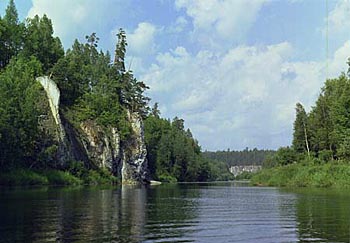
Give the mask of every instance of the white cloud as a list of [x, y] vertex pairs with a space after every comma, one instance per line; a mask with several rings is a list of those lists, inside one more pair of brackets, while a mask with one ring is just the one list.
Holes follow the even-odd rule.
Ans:
[[331, 10], [326, 20], [328, 23], [328, 34], [327, 31], [327, 23], [323, 30], [324, 35], [329, 34], [329, 36], [337, 35], [341, 35], [348, 34], [350, 27], [350, 0], [339, 0], [336, 4], [333, 10]]
[[179, 16], [173, 24], [168, 27], [168, 32], [173, 33], [179, 33], [183, 31], [184, 31], [184, 30], [188, 24], [188, 20], [184, 17], [183, 16]]
[[[67, 0], [51, 1], [43, 0], [32, 0], [32, 6], [28, 13], [28, 17], [32, 17], [37, 14], [41, 17], [44, 13], [51, 19], [52, 19], [55, 35], [59, 36], [66, 48], [70, 46], [75, 38], [79, 38], [82, 39], [93, 32], [97, 32], [98, 36], [106, 31], [111, 22], [115, 21], [122, 9], [122, 6], [126, 7], [127, 4], [121, 4], [121, 0], [113, 0], [107, 1], [102, 4], [98, 1], [92, 0], [73, 0], [75, 1]], [[109, 13], [115, 17], [113, 18], [105, 18]]]
[[153, 25], [151, 23], [145, 22], [141, 22], [133, 32], [127, 33], [128, 46], [128, 50], [131, 54], [142, 55], [153, 53], [155, 50], [156, 45], [155, 44], [155, 36], [157, 32], [157, 28]]
[[244, 39], [245, 35], [256, 19], [258, 13], [264, 3], [270, 0], [253, 0], [249, 1], [245, 0], [203, 0], [199, 1], [193, 0], [176, 0], [175, 4], [178, 9], [185, 9], [187, 15], [193, 19], [194, 30], [193, 35], [194, 38], [203, 44], [209, 46], [216, 46], [223, 43], [217, 43], [225, 39], [225, 43], [232, 45], [232, 42]]
[[[244, 45], [233, 48], [222, 54], [203, 50], [192, 56], [183, 46], [165, 53], [158, 54], [156, 63], [140, 77], [151, 86], [151, 97], [165, 106], [164, 117], [182, 116], [197, 138], [211, 149], [220, 149], [228, 147], [241, 148], [254, 146], [276, 148], [282, 145], [290, 145], [291, 139], [295, 103], [302, 102], [308, 110], [314, 103], [326, 78], [326, 62], [299, 61], [290, 61], [293, 54], [293, 49], [290, 43], [284, 42], [279, 44], [264, 46], [248, 46]], [[329, 74], [337, 76], [346, 68], [346, 55], [350, 50], [350, 42], [346, 42], [342, 47], [338, 49], [329, 61]]]
[[334, 77], [338, 75], [342, 72], [346, 72], [348, 68], [347, 61], [350, 56], [350, 41], [346, 41], [342, 46], [335, 51], [333, 59], [329, 60], [327, 66], [328, 64], [328, 75], [330, 78]]

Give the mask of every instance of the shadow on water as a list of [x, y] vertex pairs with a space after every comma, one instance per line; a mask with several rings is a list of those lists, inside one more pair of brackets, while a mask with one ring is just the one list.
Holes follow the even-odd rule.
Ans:
[[297, 190], [288, 191], [297, 194], [297, 199], [295, 203], [296, 217], [298, 235], [300, 242], [350, 242], [350, 190], [318, 189], [297, 189]]

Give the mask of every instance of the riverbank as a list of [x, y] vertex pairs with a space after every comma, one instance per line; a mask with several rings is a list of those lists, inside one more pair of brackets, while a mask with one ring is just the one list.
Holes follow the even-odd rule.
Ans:
[[117, 178], [102, 170], [98, 171], [94, 170], [87, 170], [82, 173], [75, 175], [69, 171], [51, 170], [45, 170], [41, 171], [37, 170], [22, 169], [23, 168], [0, 173], [0, 186], [16, 186], [39, 185], [86, 185], [109, 184], [113, 184], [117, 183]]
[[321, 187], [328, 188], [326, 187], [343, 188], [350, 188], [350, 165], [346, 164], [336, 164], [331, 162], [326, 164], [320, 165], [312, 165], [292, 164], [284, 166], [276, 167], [268, 169], [264, 169], [252, 176], [250, 184], [254, 185], [263, 186], [294, 187]]

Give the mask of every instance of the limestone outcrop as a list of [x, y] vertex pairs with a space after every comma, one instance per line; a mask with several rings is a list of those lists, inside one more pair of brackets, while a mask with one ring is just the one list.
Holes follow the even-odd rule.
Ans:
[[99, 126], [94, 120], [83, 121], [78, 128], [69, 123], [60, 113], [59, 101], [60, 97], [60, 91], [54, 81], [45, 76], [36, 79], [43, 87], [48, 98], [52, 115], [54, 118], [59, 135], [56, 139], [59, 145], [58, 146], [57, 158], [61, 165], [71, 160], [80, 161], [91, 168], [97, 167], [107, 169], [122, 180], [123, 184], [140, 184], [150, 182], [148, 177], [147, 152], [144, 137], [144, 130], [142, 118], [136, 113], [128, 112], [128, 118], [132, 128], [132, 136], [125, 141], [121, 141], [117, 128], [111, 127], [106, 128]]
[[105, 168], [112, 172], [117, 173], [118, 169], [118, 165], [120, 162], [121, 155], [120, 154], [120, 138], [117, 129], [113, 128], [108, 129], [108, 132], [105, 131], [99, 126], [92, 121], [89, 121], [81, 123], [81, 129], [83, 133], [84, 137], [83, 141], [83, 145], [86, 152], [90, 161], [94, 162], [96, 166], [101, 168]]
[[244, 172], [255, 173], [262, 169], [262, 166], [252, 165], [244, 165], [242, 166], [231, 166], [229, 169], [229, 170], [235, 177], [243, 173]]
[[135, 182], [149, 182], [148, 174], [147, 153], [144, 137], [144, 128], [142, 120], [140, 116], [136, 113], [128, 112], [128, 118], [132, 126], [133, 134], [131, 138], [125, 144], [123, 148], [122, 171], [121, 171], [123, 183], [128, 184], [132, 184]]

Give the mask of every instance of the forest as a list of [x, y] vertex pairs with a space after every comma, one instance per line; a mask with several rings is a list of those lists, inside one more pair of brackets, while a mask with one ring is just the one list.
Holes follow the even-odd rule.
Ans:
[[273, 156], [273, 155], [275, 151], [271, 150], [260, 150], [256, 148], [252, 149], [247, 148], [241, 151], [230, 151], [229, 149], [225, 151], [214, 151], [216, 152], [208, 151], [204, 151], [203, 154], [207, 158], [219, 161], [223, 161], [224, 162], [229, 166], [252, 165], [262, 165], [265, 160], [269, 157]]
[[14, 1], [10, 0], [4, 16], [0, 16], [0, 180], [0, 184], [26, 184], [26, 179], [20, 179], [16, 177], [27, 177], [35, 185], [35, 177], [44, 184], [53, 183], [61, 177], [65, 184], [66, 179], [75, 183], [81, 181], [88, 182], [97, 177], [103, 181], [116, 180], [110, 173], [78, 161], [69, 161], [64, 165], [56, 164], [54, 155], [57, 151], [57, 145], [52, 138], [52, 134], [42, 127], [41, 118], [46, 99], [41, 87], [35, 79], [40, 76], [46, 75], [55, 81], [61, 92], [60, 112], [69, 123], [76, 127], [83, 121], [93, 121], [103, 128], [116, 127], [124, 144], [133, 136], [131, 125], [127, 118], [128, 111], [138, 113], [144, 122], [148, 164], [151, 177], [158, 180], [173, 182], [178, 181], [204, 181], [231, 178], [225, 163], [214, 162], [202, 156], [201, 148], [189, 129], [185, 129], [184, 120], [176, 117], [171, 121], [160, 117], [157, 102], [150, 108], [150, 98], [143, 93], [149, 88], [145, 83], [136, 79], [131, 70], [126, 70], [124, 61], [127, 47], [126, 35], [124, 29], [119, 30], [114, 56], [97, 48], [99, 39], [96, 32], [86, 36], [85, 44], [76, 40], [71, 48], [65, 51], [59, 38], [53, 36], [52, 21], [46, 16], [29, 18], [20, 23]]

